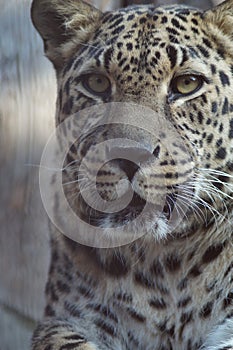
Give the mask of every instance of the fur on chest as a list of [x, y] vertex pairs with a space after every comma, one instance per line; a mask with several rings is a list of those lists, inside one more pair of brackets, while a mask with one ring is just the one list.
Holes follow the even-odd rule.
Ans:
[[[213, 231], [212, 237], [207, 235], [205, 243], [199, 244], [197, 239], [192, 238], [178, 242], [169, 241], [162, 243], [146, 244], [141, 241], [118, 249], [99, 250], [71, 244], [73, 250], [70, 250], [70, 242], [66, 240], [62, 248], [67, 260], [71, 262], [69, 269], [70, 276], [72, 282], [67, 293], [62, 292], [56, 307], [58, 313], [65, 313], [67, 317], [74, 316], [91, 320], [112, 338], [120, 339], [130, 347], [137, 343], [137, 349], [154, 349], [154, 346], [163, 344], [165, 349], [198, 349], [206, 335], [214, 326], [232, 314], [233, 285], [232, 264], [232, 247], [228, 241], [223, 242], [213, 239]], [[60, 260], [60, 270], [64, 270], [64, 261]]]

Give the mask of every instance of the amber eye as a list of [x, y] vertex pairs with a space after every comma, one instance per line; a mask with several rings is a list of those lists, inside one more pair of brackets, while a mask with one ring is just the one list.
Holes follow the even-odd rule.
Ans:
[[83, 76], [81, 80], [83, 85], [85, 89], [94, 94], [98, 95], [102, 95], [107, 93], [111, 91], [110, 90], [111, 86], [110, 81], [106, 76], [99, 74], [89, 74], [84, 76]]
[[172, 88], [174, 93], [182, 94], [183, 95], [187, 95], [195, 92], [199, 90], [202, 86], [204, 81], [202, 77], [197, 75], [185, 75], [175, 78], [172, 84]]

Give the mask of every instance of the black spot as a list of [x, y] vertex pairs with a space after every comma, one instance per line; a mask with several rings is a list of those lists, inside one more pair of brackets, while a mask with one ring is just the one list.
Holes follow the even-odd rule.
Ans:
[[219, 159], [225, 159], [226, 157], [226, 153], [227, 155], [226, 149], [223, 147], [219, 149], [216, 154], [216, 158]]
[[230, 83], [229, 79], [228, 75], [227, 75], [222, 71], [220, 71], [219, 74], [221, 81], [222, 85], [224, 86], [228, 85], [229, 87]]
[[69, 301], [65, 301], [64, 303], [64, 307], [66, 311], [67, 310], [71, 316], [79, 318], [81, 316], [81, 312], [76, 304], [68, 302]]
[[106, 323], [105, 321], [101, 319], [98, 319], [94, 321], [95, 325], [100, 328], [105, 332], [109, 334], [113, 337], [114, 336], [116, 336], [116, 331], [114, 327], [110, 324]]
[[168, 256], [167, 257], [165, 261], [165, 265], [168, 271], [171, 272], [175, 272], [180, 268], [181, 264], [181, 260], [178, 256], [174, 254], [173, 256], [172, 254]]
[[127, 311], [130, 316], [135, 320], [138, 322], [142, 323], [145, 322], [146, 318], [144, 315], [140, 314], [133, 309], [131, 308], [127, 308]]
[[173, 325], [168, 329], [167, 329], [166, 333], [172, 338], [174, 338], [175, 334], [175, 325]]
[[177, 60], [177, 52], [176, 48], [172, 47], [174, 46], [168, 45], [167, 49], [167, 53], [169, 57], [169, 59], [171, 63], [171, 69], [172, 69], [176, 66]]
[[196, 34], [199, 34], [199, 30], [196, 28], [195, 27], [191, 27], [192, 32]]
[[103, 270], [111, 276], [114, 277], [120, 277], [125, 276], [128, 272], [129, 271], [129, 267], [125, 258], [123, 255], [115, 254], [115, 255], [111, 257], [112, 258], [108, 260], [104, 263], [100, 262], [100, 265]]
[[190, 312], [182, 313], [180, 319], [181, 324], [184, 325], [185, 325], [192, 321], [193, 317], [193, 314], [191, 310]]
[[120, 14], [113, 16], [113, 14], [109, 12], [107, 12], [103, 14], [103, 18], [102, 22], [104, 23], [108, 22], [110, 23], [114, 21], [115, 19], [116, 21], [116, 18], [123, 16]]
[[121, 24], [121, 23], [123, 19], [123, 17], [120, 17], [116, 19], [108, 28], [110, 30], [116, 27], [120, 24]]
[[134, 278], [135, 282], [145, 287], [150, 288], [154, 288], [155, 286], [154, 282], [148, 277], [143, 274], [144, 273], [137, 272], [134, 276]]
[[205, 58], [209, 58], [210, 57], [209, 53], [203, 46], [199, 45], [197, 45], [197, 47], [201, 53]]
[[177, 28], [181, 30], [185, 30], [185, 27], [181, 25], [180, 24], [178, 20], [174, 18], [171, 20], [171, 21], [173, 25]]
[[120, 43], [117, 43], [117, 46], [120, 50], [123, 46], [123, 43], [122, 42], [118, 42]]
[[121, 60], [123, 55], [122, 51], [119, 51], [117, 56], [117, 60], [120, 61]]
[[194, 265], [190, 270], [188, 274], [189, 277], [194, 278], [198, 277], [201, 273], [201, 272], [200, 268], [196, 265]]
[[211, 109], [212, 113], [216, 113], [217, 111], [217, 103], [215, 102], [212, 103], [212, 108]]
[[51, 306], [52, 305], [47, 305], [45, 309], [45, 316], [52, 317], [54, 317], [55, 316], [55, 312]]
[[218, 123], [218, 121], [214, 121], [213, 126], [215, 129], [217, 127]]
[[182, 47], [182, 55], [183, 53], [182, 61], [180, 65], [183, 66], [184, 63], [188, 61], [189, 58], [188, 57], [186, 50], [185, 51]]
[[112, 312], [108, 307], [101, 304], [100, 304], [91, 303], [87, 305], [87, 308], [94, 310], [99, 313], [115, 322], [116, 323], [118, 323], [118, 319], [115, 313]]
[[77, 287], [77, 289], [78, 293], [86, 297], [89, 297], [94, 298], [94, 292], [89, 289], [91, 288], [85, 288], [87, 287], [81, 285]]
[[128, 64], [123, 68], [123, 72], [130, 71], [130, 67], [131, 68], [129, 64]]
[[133, 44], [131, 43], [127, 43], [126, 46], [128, 51], [132, 51], [133, 49]]
[[162, 25], [163, 24], [167, 23], [168, 20], [166, 16], [163, 16], [161, 20]]
[[211, 43], [207, 38], [204, 38], [202, 39], [204, 44], [209, 48], [212, 48], [212, 44]]
[[208, 318], [211, 314], [213, 305], [213, 302], [211, 301], [207, 303], [202, 307], [202, 309], [200, 311], [199, 315], [200, 317], [206, 319], [204, 318]]
[[132, 14], [127, 17], [127, 21], [130, 21], [134, 19], [136, 17], [134, 16], [136, 15]]
[[104, 54], [104, 66], [108, 71], [110, 63], [111, 62], [112, 54], [113, 52], [111, 48], [109, 48]]
[[231, 119], [229, 123], [229, 135], [228, 135], [230, 139], [233, 139], [233, 119]]
[[222, 110], [222, 114], [224, 115], [228, 113], [229, 111], [229, 105], [228, 98], [225, 98]]
[[67, 284], [60, 280], [58, 280], [56, 284], [58, 290], [63, 293], [70, 293], [70, 288]]
[[188, 22], [187, 18], [179, 14], [177, 14], [177, 17], [181, 20], [186, 23]]
[[189, 9], [179, 8], [178, 11], [179, 14], [185, 15], [189, 15], [190, 14], [190, 10]]
[[163, 268], [161, 263], [157, 260], [152, 264], [152, 265], [150, 269], [150, 272], [157, 277], [159, 277], [163, 278], [164, 276]]
[[201, 125], [203, 122], [204, 117], [201, 111], [199, 111], [198, 114], [198, 121]]
[[166, 29], [168, 33], [170, 33], [173, 37], [174, 35], [174, 40], [178, 40], [176, 38], [176, 36], [180, 35], [179, 34], [177, 30], [173, 28], [167, 27]]
[[192, 311], [191, 312], [183, 313], [180, 318], [181, 326], [179, 330], [179, 339], [182, 339], [182, 337], [184, 329], [188, 323], [189, 323], [193, 320], [193, 316]]
[[124, 27], [126, 26], [122, 25], [118, 27], [112, 32], [112, 35], [119, 34], [126, 28]]
[[228, 162], [227, 165], [228, 170], [231, 172], [233, 172], [233, 163], [232, 162]]
[[223, 141], [223, 139], [221, 138], [219, 139], [218, 139], [216, 143], [216, 147], [218, 148], [222, 145]]
[[233, 292], [231, 292], [226, 296], [228, 297], [224, 298], [223, 303], [223, 309], [225, 309], [229, 306], [233, 306]]
[[140, 18], [139, 22], [140, 24], [144, 24], [147, 20], [146, 17], [141, 17], [143, 18]]
[[150, 300], [149, 303], [150, 306], [156, 309], [165, 309], [167, 306], [163, 298], [157, 299], [158, 298], [154, 298]]
[[223, 251], [224, 245], [223, 243], [219, 243], [221, 244], [211, 246], [207, 249], [202, 257], [202, 262], [205, 263], [209, 263], [217, 258], [221, 253]]
[[119, 60], [118, 66], [121, 67], [124, 65], [125, 62], [126, 64], [127, 58], [123, 58], [120, 62]]
[[190, 296], [185, 298], [184, 298], [179, 301], [177, 305], [178, 308], [182, 308], [187, 306], [192, 300]]
[[194, 18], [191, 19], [191, 20], [194, 25], [198, 25], [198, 21]]
[[216, 74], [217, 70], [215, 65], [211, 64], [211, 72], [213, 75]]
[[131, 303], [133, 299], [131, 294], [123, 293], [125, 292], [121, 292], [117, 294], [116, 297], [119, 301], [125, 302], [127, 303]]

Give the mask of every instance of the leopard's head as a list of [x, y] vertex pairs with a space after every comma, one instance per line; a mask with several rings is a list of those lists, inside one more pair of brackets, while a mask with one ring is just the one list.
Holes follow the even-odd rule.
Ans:
[[80, 0], [34, 0], [32, 7], [33, 23], [43, 38], [46, 56], [52, 61], [57, 74], [58, 90], [56, 122], [61, 128], [62, 136], [66, 139], [72, 135], [63, 168], [63, 182], [65, 194], [73, 210], [85, 221], [92, 225], [107, 228], [120, 228], [124, 231], [125, 226], [142, 234], [149, 230], [157, 238], [168, 235], [187, 235], [197, 226], [220, 222], [228, 212], [232, 213], [233, 171], [233, 0], [226, 1], [214, 9], [204, 12], [184, 6], [168, 6], [156, 8], [152, 5], [146, 6], [136, 6], [105, 13]]

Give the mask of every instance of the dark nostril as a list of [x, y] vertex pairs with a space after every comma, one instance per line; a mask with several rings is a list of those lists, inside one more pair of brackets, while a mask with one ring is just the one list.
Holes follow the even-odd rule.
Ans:
[[127, 176], [130, 182], [133, 178], [135, 174], [139, 168], [139, 166], [135, 163], [129, 160], [125, 159], [115, 159], [114, 161], [119, 165], [120, 169], [124, 171]]
[[139, 168], [141, 163], [143, 163], [147, 161], [151, 158], [152, 154], [146, 149], [137, 147], [114, 147], [110, 150], [109, 155], [114, 161], [118, 163], [119, 167], [125, 172], [129, 180], [131, 181]]

